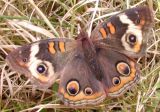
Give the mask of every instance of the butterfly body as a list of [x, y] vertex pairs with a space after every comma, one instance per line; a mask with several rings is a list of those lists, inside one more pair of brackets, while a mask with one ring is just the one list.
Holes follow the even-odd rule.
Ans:
[[83, 106], [90, 105], [96, 105], [100, 103], [108, 97], [118, 97], [124, 94], [125, 91], [131, 88], [139, 81], [140, 77], [140, 71], [138, 66], [136, 62], [132, 57], [138, 57], [144, 55], [146, 47], [146, 34], [152, 24], [153, 18], [151, 11], [148, 7], [141, 7], [137, 8], [129, 9], [116, 15], [112, 17], [107, 21], [102, 23], [95, 28], [92, 33], [90, 37], [83, 31], [79, 34], [75, 40], [68, 39], [64, 38], [60, 38], [50, 39], [39, 41], [19, 48], [14, 51], [7, 56], [7, 61], [12, 67], [14, 69], [24, 74], [29, 78], [30, 78], [33, 84], [41, 88], [47, 88], [51, 86], [55, 81], [58, 77], [60, 80], [58, 92], [58, 95], [65, 105], [73, 107]]

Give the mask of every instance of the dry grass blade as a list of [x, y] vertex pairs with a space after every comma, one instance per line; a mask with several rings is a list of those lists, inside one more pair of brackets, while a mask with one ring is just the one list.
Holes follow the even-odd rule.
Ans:
[[35, 8], [38, 13], [39, 15], [40, 13], [40, 15], [44, 20], [46, 23], [51, 29], [52, 30], [54, 30], [52, 31], [56, 34], [55, 35], [59, 37], [59, 35], [55, 29], [47, 18], [43, 13], [37, 6], [34, 2], [33, 0], [28, 0], [33, 7]]
[[[14, 20], [11, 21], [9, 20], [6, 22], [12, 26], [13, 26], [17, 27], [15, 26], [20, 27], [21, 26], [31, 31], [35, 31], [34, 32], [42, 34], [47, 37], [54, 38], [55, 38], [55, 36], [47, 30], [43, 28], [41, 28], [37, 26], [36, 26], [31, 23], [27, 21], [20, 21], [16, 20], [12, 21]], [[28, 34], [30, 37], [32, 41], [38, 41], [34, 39], [36, 38], [35, 37], [28, 33]]]

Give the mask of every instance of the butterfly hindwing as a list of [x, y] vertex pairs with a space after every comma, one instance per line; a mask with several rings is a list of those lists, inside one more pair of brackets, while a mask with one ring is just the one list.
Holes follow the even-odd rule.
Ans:
[[112, 97], [116, 97], [120, 96], [127, 90], [131, 88], [139, 81], [140, 75], [140, 71], [137, 64], [134, 60], [123, 54], [119, 52], [114, 50], [114, 49], [108, 47], [107, 49], [105, 46], [98, 46], [97, 54], [97, 58], [99, 62], [99, 67], [100, 65], [103, 74], [102, 81], [101, 81], [104, 86], [104, 88], [108, 96]]
[[73, 54], [70, 58], [68, 62], [65, 66], [61, 73], [60, 83], [59, 88], [59, 95], [61, 99], [64, 103], [66, 105], [76, 107], [90, 105], [95, 105], [100, 103], [105, 99], [106, 95], [102, 85], [100, 81], [95, 77], [95, 73], [93, 72], [88, 64], [85, 60], [85, 58], [83, 52], [79, 52], [82, 50], [78, 49], [75, 54]]

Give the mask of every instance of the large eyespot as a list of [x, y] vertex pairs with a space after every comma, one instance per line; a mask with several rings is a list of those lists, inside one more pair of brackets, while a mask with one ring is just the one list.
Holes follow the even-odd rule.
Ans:
[[127, 42], [134, 45], [137, 41], [137, 37], [136, 36], [132, 34], [128, 34], [127, 37]]
[[84, 91], [85, 94], [88, 95], [92, 95], [93, 94], [93, 90], [89, 87], [86, 87]]
[[47, 69], [46, 65], [42, 64], [41, 64], [37, 66], [37, 72], [41, 74], [45, 73]]
[[118, 72], [122, 75], [126, 76], [130, 75], [130, 68], [128, 64], [124, 62], [119, 62], [116, 66]]
[[115, 85], [119, 85], [120, 83], [120, 79], [118, 77], [114, 77], [112, 80], [112, 83]]
[[71, 81], [67, 84], [67, 91], [69, 95], [73, 96], [77, 95], [80, 89], [79, 84], [77, 81], [73, 80]]

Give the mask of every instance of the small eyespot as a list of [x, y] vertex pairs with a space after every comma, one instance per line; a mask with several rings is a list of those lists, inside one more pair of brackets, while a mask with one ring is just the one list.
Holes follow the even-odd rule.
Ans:
[[86, 89], [85, 87], [84, 93], [87, 95], [92, 95], [93, 94], [93, 90], [89, 87], [87, 87]]
[[137, 18], [135, 22], [135, 24], [140, 24], [140, 18]]
[[121, 75], [126, 76], [130, 75], [130, 68], [128, 64], [124, 62], [119, 62], [116, 66], [117, 71], [121, 74]]
[[47, 69], [46, 65], [42, 64], [41, 64], [37, 66], [37, 72], [41, 74], [45, 73]]
[[120, 79], [118, 77], [114, 77], [112, 80], [112, 83], [115, 85], [119, 85], [120, 83]]
[[23, 62], [26, 63], [27, 62], [27, 58], [22, 59]]
[[137, 37], [135, 35], [131, 34], [127, 35], [127, 42], [132, 43], [130, 44], [135, 44], [137, 41]]
[[79, 84], [77, 81], [73, 80], [71, 81], [67, 84], [67, 91], [69, 95], [73, 96], [77, 95], [80, 89]]

